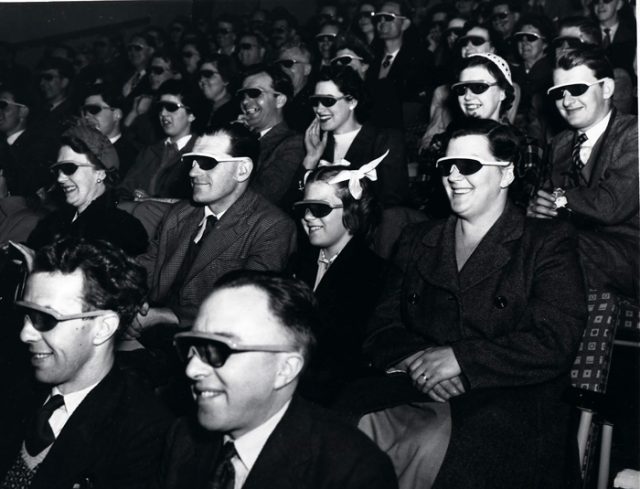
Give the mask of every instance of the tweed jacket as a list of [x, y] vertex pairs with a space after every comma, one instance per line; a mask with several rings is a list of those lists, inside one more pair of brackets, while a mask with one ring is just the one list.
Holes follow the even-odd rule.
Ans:
[[551, 175], [546, 187], [550, 189], [561, 187], [565, 189], [569, 207], [572, 212], [568, 217], [580, 228], [597, 230], [605, 233], [609, 233], [637, 241], [640, 228], [639, 223], [638, 140], [638, 125], [636, 116], [621, 114], [614, 110], [607, 128], [595, 145], [585, 169], [590, 169], [590, 177], [587, 185], [573, 186], [570, 179], [572, 164], [571, 154], [575, 131], [564, 131], [554, 138], [550, 153]]
[[[68, 420], [35, 474], [30, 489], [71, 489], [75, 487], [101, 489], [143, 489], [157, 469], [166, 433], [171, 423], [171, 416], [159, 403], [150, 389], [131, 374], [121, 371], [116, 366], [84, 399]], [[0, 418], [0, 482], [18, 455], [25, 434], [26, 424], [41, 406], [48, 392], [42, 396], [38, 395], [22, 409], [15, 408], [11, 414]]]
[[[294, 397], [284, 416], [268, 439], [242, 488], [244, 489], [396, 489], [397, 485], [395, 474], [389, 460], [365, 435], [335, 416], [337, 415]], [[176, 421], [168, 437], [163, 461], [159, 469], [153, 489], [204, 489], [222, 443], [222, 433], [208, 433], [194, 423], [183, 417]]]
[[295, 186], [296, 178], [305, 154], [303, 140], [301, 135], [288, 128], [284, 121], [271, 128], [260, 140], [260, 157], [252, 175], [251, 186], [255, 191], [282, 208], [287, 209], [293, 201], [289, 196], [292, 186]]
[[414, 353], [430, 347], [450, 346], [461, 369], [467, 392], [451, 399], [452, 425], [451, 441], [435, 487], [559, 487], [566, 469], [565, 460], [568, 408], [560, 399], [569, 384], [569, 370], [574, 360], [587, 316], [585, 292], [571, 228], [566, 223], [526, 218], [510, 203], [459, 272], [456, 265], [454, 231], [457, 217], [407, 228], [400, 241], [394, 267], [391, 271], [380, 302], [369, 325], [370, 335], [363, 348], [377, 367], [386, 368]]
[[170, 294], [192, 238], [204, 216], [204, 208], [183, 200], [173, 206], [162, 221], [157, 237], [151, 242], [148, 252], [140, 258], [140, 262], [147, 268], [150, 287], [150, 301], [156, 305], [165, 307], [170, 302], [176, 305], [174, 311], [183, 326], [190, 325], [201, 303], [211, 290], [215, 282], [227, 272], [240, 269], [283, 271], [295, 247], [296, 233], [293, 221], [265, 199], [248, 188], [241, 196], [225, 213], [201, 244], [198, 254], [183, 284], [179, 285], [179, 296], [171, 298]]

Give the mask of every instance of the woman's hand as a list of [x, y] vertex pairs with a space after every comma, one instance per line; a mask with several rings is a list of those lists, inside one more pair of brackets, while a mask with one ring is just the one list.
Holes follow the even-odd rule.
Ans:
[[[407, 372], [420, 392], [428, 393], [437, 385], [444, 381], [458, 377], [462, 373], [459, 365], [451, 347], [436, 347], [425, 350], [419, 355], [415, 355], [408, 367]], [[443, 392], [440, 388], [435, 392], [438, 395]]]
[[151, 106], [153, 99], [153, 97], [149, 95], [141, 95], [135, 98], [133, 106], [137, 116], [144, 114], [148, 112]]
[[313, 170], [317, 165], [322, 156], [327, 144], [327, 132], [321, 135], [319, 120], [316, 117], [311, 123], [305, 132], [304, 143], [305, 143], [306, 155], [303, 162], [304, 167], [308, 170]]
[[421, 389], [418, 389], [427, 394], [434, 400], [438, 402], [446, 402], [451, 398], [462, 394], [466, 392], [464, 385], [460, 376], [457, 376], [450, 379], [443, 381], [436, 385], [430, 390], [425, 392]]

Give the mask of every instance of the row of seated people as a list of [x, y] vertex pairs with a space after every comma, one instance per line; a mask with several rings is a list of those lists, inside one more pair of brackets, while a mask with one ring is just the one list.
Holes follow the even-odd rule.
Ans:
[[[573, 128], [554, 139], [551, 176], [528, 205], [529, 220], [508, 198], [521, 156], [521, 138], [509, 127], [489, 118], [464, 118], [449, 129], [444, 154], [435, 164], [453, 213], [447, 219], [411, 226], [400, 238], [392, 264], [387, 265], [365, 245], [380, 210], [375, 201], [385, 187], [384, 167], [391, 151], [359, 166], [323, 165], [307, 174], [303, 195], [292, 207], [314, 251], [309, 258], [302, 253], [289, 270], [314, 290], [321, 310], [308, 325], [318, 343], [303, 375], [309, 340], [288, 296], [246, 279], [222, 279], [220, 292], [214, 284], [227, 272], [239, 269], [285, 271], [296, 242], [295, 225], [289, 216], [254, 190], [249, 182], [260, 151], [258, 137], [237, 123], [195, 140], [193, 150], [183, 156], [193, 195], [169, 207], [150, 246], [137, 256], [137, 269], [150, 287], [149, 293], [131, 296], [136, 302], [121, 325], [120, 349], [136, 353], [146, 344], [163, 349], [174, 336], [197, 402], [197, 426], [179, 420], [171, 430], [159, 487], [197, 486], [231, 471], [238, 486], [269, 482], [272, 487], [322, 485], [326, 477], [335, 477], [330, 487], [349, 487], [342, 474], [374, 487], [466, 487], [470, 484], [497, 487], [561, 487], [574, 476], [568, 408], [563, 396], [586, 316], [584, 284], [637, 298], [638, 205], [629, 195], [638, 195], [637, 120], [611, 109], [615, 84], [611, 67], [599, 52], [579, 51], [558, 60], [550, 95]], [[115, 150], [98, 130], [82, 125], [69, 130], [54, 167], [69, 207], [63, 227], [50, 227], [48, 242], [63, 234], [111, 240], [116, 246], [145, 230], [130, 215], [111, 207], [87, 221], [85, 211], [106, 194], [107, 182], [118, 166]], [[19, 338], [29, 345], [31, 363], [53, 399], [66, 354], [54, 343], [63, 322], [74, 320], [101, 325], [94, 330], [111, 339], [115, 329], [109, 303], [91, 303], [86, 312], [78, 298], [59, 304], [36, 287], [41, 280], [53, 280], [46, 289], [60, 294], [79, 293], [46, 268], [37, 274], [44, 256], [61, 244], [53, 244], [37, 255], [20, 306], [25, 319]], [[325, 414], [302, 414], [295, 399], [288, 405], [300, 377], [300, 394], [346, 414], [389, 456], [392, 465], [345, 425], [340, 431], [325, 425]], [[9, 484], [21, 477], [54, 477], [23, 432], [10, 439], [21, 449], [10, 454]], [[286, 460], [302, 471], [277, 470], [289, 436], [275, 434], [307, 425], [311, 418], [323, 435], [302, 430], [308, 447], [318, 444], [340, 456], [340, 464], [319, 451], [294, 451], [305, 459], [298, 465], [286, 449]], [[90, 480], [121, 476], [122, 472], [95, 465], [72, 475]], [[263, 313], [254, 286], [270, 296], [267, 318], [250, 316]], [[234, 441], [235, 452], [212, 463], [225, 442]], [[263, 327], [274, 322], [292, 329], [284, 336]], [[244, 451], [255, 433], [261, 432], [258, 450]], [[114, 345], [95, 337], [76, 345]], [[92, 377], [81, 386], [89, 391], [101, 378]], [[315, 145], [329, 139], [317, 131]], [[69, 329], [76, 334], [88, 334], [89, 328]], [[204, 438], [201, 428], [221, 436]], [[255, 359], [246, 350], [264, 352]], [[140, 452], [117, 450], [123, 456]], [[16, 246], [29, 257], [29, 248]]]

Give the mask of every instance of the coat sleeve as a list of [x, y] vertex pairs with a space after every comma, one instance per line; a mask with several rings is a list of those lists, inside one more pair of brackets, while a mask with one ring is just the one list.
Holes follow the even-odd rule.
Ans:
[[292, 220], [285, 215], [278, 212], [278, 216], [275, 220], [266, 218], [259, 221], [260, 228], [254, 240], [243, 268], [250, 270], [279, 271], [284, 271], [287, 267], [290, 258], [296, 250], [296, 230], [295, 225]]
[[524, 311], [509, 333], [497, 337], [461, 339], [451, 345], [457, 360], [472, 389], [536, 384], [553, 379], [569, 371], [574, 360], [586, 321], [587, 312], [586, 299], [582, 277], [577, 257], [575, 240], [568, 225], [556, 228], [559, 232], [551, 232], [546, 235], [540, 248], [536, 252], [535, 265], [529, 298]]
[[304, 147], [301, 135], [295, 134], [282, 141], [269, 157], [269, 161], [263, 163], [265, 168], [257, 168], [256, 176], [252, 183], [252, 188], [256, 191], [275, 204], [279, 203], [285, 195], [294, 181], [305, 155]]
[[401, 131], [393, 129], [389, 129], [383, 131], [377, 140], [374, 158], [382, 155], [388, 149], [389, 153], [379, 166], [380, 199], [385, 207], [388, 207], [405, 204], [408, 199], [409, 190], [408, 177], [405, 148], [403, 136]]
[[397, 251], [388, 271], [380, 302], [374, 311], [367, 328], [367, 337], [363, 346], [363, 353], [373, 366], [380, 369], [385, 369], [406, 357], [429, 346], [422, 336], [408, 329], [405, 325], [403, 319], [403, 298], [406, 294], [405, 280], [408, 270], [411, 265], [416, 243], [420, 235], [417, 227], [410, 227], [404, 231], [399, 240]]

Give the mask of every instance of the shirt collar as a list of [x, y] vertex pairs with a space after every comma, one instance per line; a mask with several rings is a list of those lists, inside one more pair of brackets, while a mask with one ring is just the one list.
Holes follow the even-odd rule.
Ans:
[[200, 222], [199, 226], [205, 225], [204, 224], [209, 216], [214, 216], [218, 220], [220, 220], [222, 216], [226, 213], [227, 209], [217, 214], [212, 211], [208, 206], [204, 206], [204, 214], [203, 218]]
[[57, 395], [62, 395], [64, 398], [64, 406], [67, 412], [68, 417], [72, 415], [72, 414], [82, 402], [92, 389], [96, 387], [99, 382], [96, 382], [88, 387], [72, 393], [64, 394], [56, 387], [52, 389], [50, 397]]
[[595, 143], [602, 135], [605, 131], [609, 123], [610, 119], [612, 115], [612, 111], [610, 110], [605, 117], [592, 127], [583, 133], [587, 135], [587, 145], [593, 146]]
[[399, 48], [394, 51], [390, 52], [385, 52], [385, 57], [389, 56], [393, 57], [390, 59], [394, 60], [398, 53], [399, 53], [400, 49], [401, 48]]
[[108, 138], [111, 143], [114, 144], [121, 138], [122, 134], [121, 133], [113, 137]]
[[[192, 135], [188, 133], [188, 135], [182, 137], [178, 139], [175, 143], [179, 151], [181, 151], [186, 145], [190, 139]], [[167, 138], [165, 141], [165, 144], [170, 145], [172, 142], [171, 138]]]
[[225, 442], [229, 441], [233, 441], [238, 457], [248, 470], [250, 472], [261, 452], [268, 439], [284, 415], [290, 404], [290, 399], [283, 407], [264, 423], [234, 440], [225, 435]]
[[15, 141], [19, 138], [20, 135], [25, 132], [25, 129], [24, 129], [14, 133], [6, 138], [7, 142], [9, 145], [13, 145]]

